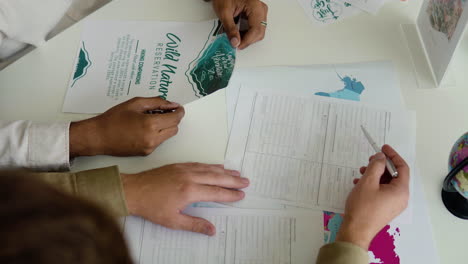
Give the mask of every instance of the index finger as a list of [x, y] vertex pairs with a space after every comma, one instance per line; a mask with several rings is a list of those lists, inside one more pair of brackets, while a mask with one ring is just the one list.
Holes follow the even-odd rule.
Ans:
[[200, 202], [233, 202], [241, 200], [245, 197], [245, 192], [241, 191], [229, 189], [217, 186], [196, 184], [191, 191], [189, 195], [189, 203]]
[[168, 101], [160, 97], [136, 97], [128, 101], [131, 106], [132, 107], [138, 111], [146, 112], [146, 111], [158, 109], [162, 109], [166, 110], [175, 108], [180, 107], [180, 105], [176, 103]]
[[264, 2], [258, 1], [252, 6], [247, 6], [246, 14], [248, 19], [249, 29], [245, 35], [241, 40], [240, 49], [243, 49], [254, 43], [263, 39], [265, 35], [266, 29], [266, 25], [262, 24], [267, 22], [268, 7]]
[[232, 175], [234, 171], [226, 171], [221, 173], [212, 172], [204, 173], [197, 173], [192, 176], [194, 182], [201, 184], [221, 187], [226, 188], [240, 189], [245, 188], [249, 185], [249, 180], [245, 178], [241, 178], [240, 176], [234, 176]]
[[174, 110], [176, 111], [166, 113], [158, 114], [154, 114], [148, 115], [148, 118], [153, 119], [153, 120], [157, 125], [157, 129], [161, 130], [172, 127], [177, 126], [185, 115], [185, 111], [183, 107], [179, 107]]
[[392, 147], [388, 145], [385, 145], [382, 147], [382, 151], [393, 163], [398, 172], [398, 178], [393, 180], [403, 181], [405, 183], [409, 183], [409, 179], [410, 175], [409, 167], [406, 162]]

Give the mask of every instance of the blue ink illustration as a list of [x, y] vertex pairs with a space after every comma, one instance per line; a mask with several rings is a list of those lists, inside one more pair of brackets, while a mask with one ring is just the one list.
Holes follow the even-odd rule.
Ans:
[[356, 101], [360, 101], [360, 96], [365, 89], [364, 85], [359, 81], [355, 78], [352, 78], [348, 76], [342, 77], [337, 73], [338, 77], [344, 84], [344, 88], [335, 92], [332, 93], [320, 92], [315, 93], [315, 95], [335, 98]]

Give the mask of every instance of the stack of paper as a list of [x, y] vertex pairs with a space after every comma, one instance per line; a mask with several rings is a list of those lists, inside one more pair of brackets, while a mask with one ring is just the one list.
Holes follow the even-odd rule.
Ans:
[[236, 72], [226, 91], [228, 120], [231, 131], [226, 156], [225, 166], [239, 171], [252, 182], [245, 190], [246, 198], [242, 201], [220, 209], [215, 203], [207, 205], [199, 203], [193, 208], [188, 209], [186, 213], [208, 219], [217, 227], [217, 235], [212, 237], [186, 232], [170, 230], [135, 217], [127, 217], [124, 224], [125, 232], [133, 255], [137, 263], [230, 263], [235, 264], [248, 263], [307, 264], [314, 263], [321, 245], [335, 241], [342, 220], [345, 200], [353, 186], [352, 179], [360, 177], [357, 168], [368, 163], [367, 158], [374, 153], [359, 129], [361, 124], [365, 125], [379, 144], [389, 143], [399, 151], [410, 165], [413, 172], [410, 207], [398, 218], [383, 229], [372, 242], [369, 252], [371, 263], [438, 263], [438, 258], [433, 241], [430, 224], [418, 174], [414, 165], [415, 129], [415, 115], [402, 107], [398, 82], [392, 65], [387, 62], [296, 67], [274, 67], [243, 69]]
[[[238, 170], [252, 182], [246, 190], [246, 199], [231, 205], [242, 208], [279, 208], [286, 211], [299, 208], [314, 211], [323, 211], [324, 243], [334, 242], [342, 220], [342, 214], [346, 198], [353, 186], [352, 179], [361, 177], [358, 168], [368, 163], [368, 157], [374, 153], [360, 129], [360, 125], [364, 125], [380, 145], [389, 144], [396, 148], [409, 164], [412, 172], [411, 195], [410, 205], [407, 210], [379, 233], [372, 243], [369, 252], [371, 263], [439, 263], [432, 237], [431, 228], [415, 164], [415, 114], [403, 108], [395, 72], [391, 63], [383, 62], [357, 64], [256, 68], [239, 70], [233, 77], [227, 91], [228, 118], [231, 129], [225, 165], [229, 168]], [[421, 246], [415, 247], [413, 242], [417, 238]]]
[[[340, 226], [346, 198], [353, 187], [352, 179], [361, 177], [358, 168], [367, 164], [368, 157], [374, 153], [361, 131], [359, 126], [364, 125], [380, 145], [389, 144], [395, 147], [415, 171], [415, 115], [402, 107], [399, 85], [393, 66], [387, 62], [357, 64], [254, 68], [239, 70], [233, 74], [226, 91], [228, 126], [231, 131], [226, 156], [225, 167], [238, 170], [251, 181], [243, 201], [229, 205], [198, 203], [185, 213], [209, 219], [216, 227], [218, 233], [213, 237], [167, 229], [136, 217], [127, 217], [123, 225], [133, 257], [137, 263], [158, 263], [183, 264], [187, 263], [236, 264], [313, 264], [321, 245], [334, 241]], [[231, 46], [219, 21], [187, 23], [132, 21], [99, 21], [86, 24], [64, 105], [64, 112], [97, 113], [135, 96], [159, 96], [184, 104], [226, 87], [234, 68], [236, 52]], [[373, 263], [438, 263], [418, 175], [414, 172], [410, 206], [404, 213], [380, 232], [371, 244], [369, 254]], [[320, 9], [317, 13], [325, 23], [360, 12], [356, 7], [376, 13], [383, 0], [351, 0], [347, 3], [336, 0], [315, 1], [299, 0], [304, 5]], [[334, 8], [347, 11], [338, 15]]]

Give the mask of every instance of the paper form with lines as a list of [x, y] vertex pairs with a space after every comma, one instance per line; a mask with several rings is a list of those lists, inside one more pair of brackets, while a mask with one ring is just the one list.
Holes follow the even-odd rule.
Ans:
[[254, 207], [253, 199], [285, 205], [339, 211], [343, 211], [346, 198], [353, 186], [352, 179], [360, 177], [359, 168], [367, 164], [369, 156], [375, 153], [363, 135], [360, 127], [361, 123], [367, 128], [378, 144], [391, 143], [408, 161], [413, 159], [414, 143], [410, 140], [409, 127], [411, 113], [404, 111], [388, 111], [369, 108], [360, 103], [342, 103], [324, 98], [291, 96], [264, 91], [260, 92], [242, 88], [237, 103], [234, 120], [227, 150], [225, 167], [241, 171], [242, 175], [250, 179], [251, 185], [245, 190], [247, 195], [245, 200], [234, 205], [241, 207]]
[[194, 263], [213, 264], [307, 264], [314, 263], [319, 249], [323, 244], [323, 221], [321, 212], [307, 211], [279, 211], [235, 209], [193, 208], [187, 211], [191, 215], [202, 217], [208, 220], [216, 226], [217, 233], [214, 237], [188, 232], [171, 230], [136, 217], [126, 217], [124, 225], [124, 229], [135, 263], [146, 264], [190, 264]]

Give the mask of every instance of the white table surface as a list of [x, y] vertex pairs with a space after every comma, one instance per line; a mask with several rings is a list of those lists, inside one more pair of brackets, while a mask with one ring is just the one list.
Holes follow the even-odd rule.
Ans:
[[[398, 71], [403, 97], [406, 107], [417, 112], [417, 162], [420, 169], [437, 247], [442, 263], [467, 263], [464, 251], [468, 236], [468, 221], [458, 220], [445, 209], [440, 198], [441, 182], [447, 171], [447, 161], [449, 150], [456, 139], [468, 130], [468, 74], [463, 73], [467, 66], [468, 50], [468, 41], [464, 41], [456, 53], [451, 70], [457, 85], [433, 90], [418, 86], [415, 78], [409, 52], [400, 29], [400, 23], [414, 23], [422, 0], [414, 0], [404, 3], [394, 0], [384, 6], [378, 16], [363, 14], [333, 25], [318, 27], [311, 23], [295, 0], [269, 0], [269, 24], [266, 38], [261, 42], [238, 54], [238, 66], [296, 65], [338, 63], [383, 60], [392, 60]], [[77, 120], [88, 115], [66, 114], [61, 112], [64, 97], [72, 70], [77, 48], [79, 43], [82, 24], [78, 23], [29, 54], [0, 72], [0, 120], [26, 119], [40, 121], [65, 120]], [[78, 170], [116, 164], [125, 172], [138, 171], [170, 163], [192, 161], [222, 164], [227, 140], [225, 104], [224, 91], [186, 105], [186, 116], [181, 124], [179, 134], [162, 145], [151, 156], [128, 158], [98, 157], [77, 159], [73, 169]], [[209, 4], [199, 0], [115, 0], [86, 19], [168, 20], [175, 21], [200, 21], [215, 17]]]

